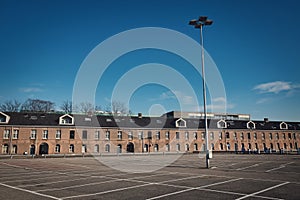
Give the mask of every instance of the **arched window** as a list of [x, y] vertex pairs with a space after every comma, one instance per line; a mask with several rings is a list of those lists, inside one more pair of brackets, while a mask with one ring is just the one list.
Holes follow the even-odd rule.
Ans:
[[110, 146], [111, 145], [107, 144], [105, 146], [105, 152], [110, 152]]
[[159, 151], [159, 146], [160, 145], [156, 144], [154, 146], [154, 151], [157, 152]]
[[170, 145], [168, 144], [166, 144], [166, 150], [167, 152], [170, 151]]
[[17, 145], [13, 145], [12, 148], [12, 154], [17, 154]]
[[94, 153], [99, 153], [99, 145], [97, 143], [94, 147]]
[[55, 149], [55, 153], [60, 153], [60, 145], [58, 144], [56, 144]]
[[176, 144], [176, 151], [180, 151], [180, 144]]
[[69, 148], [69, 152], [72, 153], [74, 153], [74, 144], [70, 144]]

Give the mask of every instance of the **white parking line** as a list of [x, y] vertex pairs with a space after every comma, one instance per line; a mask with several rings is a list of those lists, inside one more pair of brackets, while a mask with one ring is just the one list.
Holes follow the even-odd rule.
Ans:
[[265, 172], [269, 172], [273, 171], [283, 168], [287, 167], [285, 166], [287, 165], [295, 163], [293, 162], [288, 162], [290, 163], [283, 164], [278, 167], [270, 169], [270, 170], [265, 171]]
[[259, 164], [253, 164], [255, 165], [251, 165], [249, 166], [236, 169], [237, 171], [246, 169], [259, 166]]
[[150, 198], [146, 199], [148, 200], [152, 200], [161, 198], [170, 196], [186, 192], [193, 190], [195, 190], [208, 187], [216, 185], [218, 185], [226, 183], [235, 181], [243, 179], [241, 178], [236, 178], [238, 179], [233, 179], [225, 181], [215, 183], [211, 184], [198, 187], [193, 188], [189, 188], [184, 190], [179, 191], [166, 194]]
[[75, 198], [86, 197], [91, 196], [100, 195], [104, 194], [109, 193], [120, 191], [131, 189], [137, 188], [150, 185], [153, 185], [153, 183], [149, 183], [147, 184], [139, 185], [122, 188], [118, 188], [118, 189], [111, 190], [95, 193], [89, 194], [85, 194], [81, 195], [71, 196], [60, 198], [61, 199], [66, 199]]
[[44, 197], [47, 197], [53, 199], [60, 200], [60, 198], [54, 197], [49, 195], [43, 194], [28, 190], [12, 186], [1, 183], [0, 184], [0, 185], [10, 188], [18, 190], [29, 193]]
[[285, 182], [265, 189], [263, 190], [258, 191], [254, 193], [246, 195], [235, 200], [239, 200], [247, 198], [255, 195], [258, 194], [268, 191], [273, 189], [287, 184], [291, 182]]

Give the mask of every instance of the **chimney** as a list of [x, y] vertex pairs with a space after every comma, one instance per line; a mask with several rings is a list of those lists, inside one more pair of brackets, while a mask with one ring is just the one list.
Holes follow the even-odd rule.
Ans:
[[138, 118], [142, 118], [142, 113], [138, 113]]
[[267, 123], [269, 122], [269, 119], [268, 118], [264, 118], [264, 122]]

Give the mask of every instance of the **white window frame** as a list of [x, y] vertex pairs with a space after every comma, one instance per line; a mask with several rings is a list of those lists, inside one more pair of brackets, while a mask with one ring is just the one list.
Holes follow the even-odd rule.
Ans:
[[48, 130], [43, 130], [42, 139], [48, 139]]
[[61, 139], [61, 130], [56, 130], [55, 138], [57, 139]]
[[36, 129], [32, 129], [30, 135], [30, 139], [36, 139], [37, 134], [37, 130]]
[[55, 147], [55, 153], [60, 153], [61, 150], [61, 146], [58, 144], [56, 144]]
[[8, 129], [6, 129], [4, 130], [3, 139], [9, 139], [10, 137], [10, 130]]
[[18, 139], [19, 135], [19, 129], [14, 129], [13, 132], [12, 139]]

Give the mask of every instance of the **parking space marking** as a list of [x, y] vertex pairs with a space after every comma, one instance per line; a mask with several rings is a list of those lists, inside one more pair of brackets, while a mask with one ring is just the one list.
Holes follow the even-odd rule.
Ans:
[[250, 168], [259, 166], [259, 164], [253, 164], [255, 165], [251, 165], [249, 166], [236, 169], [238, 171]]
[[85, 197], [99, 195], [115, 192], [131, 189], [137, 188], [145, 186], [153, 185], [153, 183], [149, 183], [145, 184], [139, 185], [127, 187], [115, 189], [113, 190], [109, 190], [101, 192], [89, 194], [85, 194], [73, 196], [63, 197], [59, 199], [63, 199], [61, 200], [65, 199], [76, 198]]
[[166, 194], [150, 198], [146, 199], [148, 200], [152, 200], [161, 198], [170, 196], [186, 192], [193, 190], [195, 190], [208, 187], [222, 184], [230, 182], [237, 181], [242, 179], [244, 178], [235, 178], [237, 179], [233, 179], [225, 181], [215, 183], [211, 184], [193, 188], [189, 188], [184, 190], [179, 191]]
[[57, 200], [59, 200], [61, 199], [50, 195], [42, 194], [34, 191], [28, 190], [25, 189], [12, 186], [2, 183], [0, 183], [0, 185], [1, 185], [5, 187], [11, 188], [17, 190], [18, 190], [29, 193], [44, 197], [46, 197]]
[[288, 162], [290, 163], [283, 164], [278, 167], [270, 169], [270, 170], [265, 171], [265, 172], [269, 172], [273, 171], [283, 168], [287, 167], [285, 166], [287, 165], [295, 163], [293, 162]]
[[242, 197], [235, 199], [238, 200], [244, 199], [249, 197], [254, 196], [257, 194], [258, 194], [271, 190], [275, 188], [280, 187], [284, 185], [291, 183], [289, 182], [283, 182], [283, 183], [270, 187], [256, 192], [254, 193], [249, 194]]
[[[223, 191], [211, 189], [203, 188], [201, 188], [197, 190], [200, 190], [212, 192], [227, 194], [237, 195], [244, 196], [242, 195], [246, 195], [248, 194], [234, 192], [228, 191]], [[256, 195], [253, 196], [256, 197], [264, 199], [277, 200], [285, 200], [283, 199], [271, 197], [268, 197]]]

